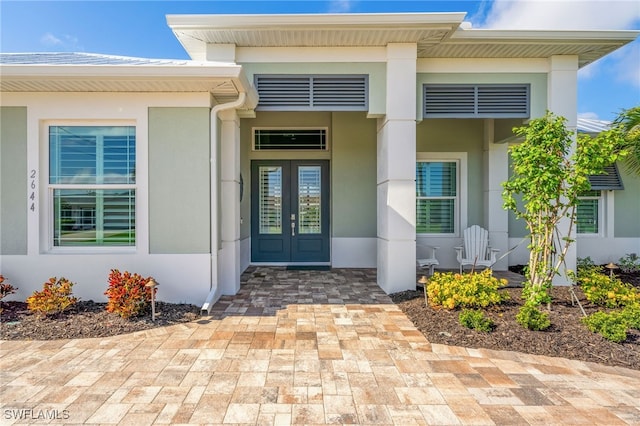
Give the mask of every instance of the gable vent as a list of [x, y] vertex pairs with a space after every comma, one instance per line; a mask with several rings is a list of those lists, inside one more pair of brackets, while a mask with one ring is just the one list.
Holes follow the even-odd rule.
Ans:
[[509, 84], [485, 85], [424, 85], [424, 118], [529, 118], [530, 84], [513, 85]]
[[592, 190], [620, 190], [624, 189], [623, 183], [619, 173], [616, 165], [614, 164], [604, 168], [604, 173], [596, 175], [590, 175], [589, 178]]
[[331, 111], [341, 110], [348, 111], [365, 111], [369, 108], [367, 103], [368, 85], [368, 78], [364, 75], [347, 76], [339, 75], [323, 76], [269, 75], [256, 75], [255, 84], [259, 94], [258, 110], [281, 110], [298, 111], [302, 110]]

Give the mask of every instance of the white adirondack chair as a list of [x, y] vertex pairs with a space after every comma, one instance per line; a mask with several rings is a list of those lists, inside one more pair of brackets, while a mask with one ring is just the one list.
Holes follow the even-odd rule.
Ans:
[[480, 266], [490, 268], [496, 261], [496, 255], [500, 250], [491, 248], [489, 244], [488, 231], [478, 225], [474, 225], [464, 230], [464, 246], [454, 247], [457, 259], [460, 265], [460, 273], [462, 273], [465, 265]]
[[436, 250], [440, 247], [425, 245], [420, 244], [419, 246], [427, 247], [430, 252], [430, 257], [417, 259], [417, 263], [420, 269], [428, 269], [430, 276], [433, 275], [435, 266], [439, 265], [439, 262], [436, 257]]

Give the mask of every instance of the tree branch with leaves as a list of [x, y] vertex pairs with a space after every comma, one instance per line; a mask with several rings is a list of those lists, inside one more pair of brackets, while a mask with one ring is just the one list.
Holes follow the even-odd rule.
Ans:
[[[514, 212], [516, 217], [525, 221], [530, 235], [530, 252], [523, 292], [525, 303], [517, 320], [526, 327], [533, 329], [543, 329], [549, 326], [548, 318], [537, 308], [544, 303], [550, 304], [551, 298], [549, 292], [554, 277], [559, 274], [569, 248], [574, 241], [572, 237], [579, 194], [590, 189], [589, 175], [602, 174], [604, 169], [626, 153], [621, 147], [624, 140], [622, 131], [618, 125], [594, 138], [581, 134], [574, 145], [574, 133], [566, 128], [566, 119], [548, 112], [544, 117], [532, 120], [529, 125], [513, 129], [515, 134], [524, 138], [524, 142], [510, 147], [510, 152], [513, 162], [513, 172], [511, 178], [503, 184], [504, 207]], [[568, 229], [560, 229], [560, 224], [567, 217]]]

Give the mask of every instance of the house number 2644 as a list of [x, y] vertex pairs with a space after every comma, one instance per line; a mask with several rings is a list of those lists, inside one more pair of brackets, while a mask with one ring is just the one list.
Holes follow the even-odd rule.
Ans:
[[36, 206], [36, 197], [35, 193], [36, 187], [36, 179], [37, 173], [35, 169], [31, 169], [29, 173], [29, 192], [28, 190], [29, 195], [28, 197], [29, 199], [28, 203], [30, 211], [35, 212]]

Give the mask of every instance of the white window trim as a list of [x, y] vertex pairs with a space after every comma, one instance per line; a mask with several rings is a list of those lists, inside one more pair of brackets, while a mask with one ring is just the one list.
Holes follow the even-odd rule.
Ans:
[[[329, 152], [330, 150], [331, 141], [329, 129], [328, 127], [320, 126], [313, 126], [309, 127], [301, 126], [259, 126], [251, 128], [251, 151], [260, 153], [269, 152], [299, 152], [303, 153], [318, 152]], [[304, 150], [299, 149], [283, 150], [278, 149], [264, 150], [256, 150], [255, 146], [256, 136], [256, 130], [293, 130], [291, 131], [300, 130], [324, 130], [326, 137], [326, 145], [324, 149], [311, 150], [311, 149]]]
[[[598, 190], [601, 194], [597, 197], [590, 196], [584, 197], [577, 197], [580, 199], [598, 199], [598, 233], [578, 233], [576, 224], [575, 232], [578, 238], [600, 238], [614, 235], [614, 227], [613, 220], [609, 220], [609, 218], [613, 218], [614, 200], [614, 190]], [[576, 213], [576, 219], [577, 217], [577, 211]]]
[[[131, 120], [83, 120], [66, 119], [62, 120], [41, 120], [40, 125], [41, 144], [43, 155], [40, 162], [40, 182], [43, 189], [40, 199], [42, 203], [40, 209], [41, 223], [45, 225], [44, 234], [42, 250], [46, 253], [53, 254], [94, 254], [137, 253], [139, 249], [140, 239], [138, 224], [140, 224], [140, 208], [141, 204], [140, 191], [141, 184], [138, 179], [141, 160], [139, 156], [140, 141], [138, 132], [139, 128], [138, 122]], [[136, 128], [136, 184], [102, 185], [103, 189], [111, 189], [110, 187], [133, 189], [136, 191], [136, 210], [135, 214], [136, 232], [136, 241], [134, 246], [70, 246], [62, 247], [54, 245], [54, 199], [53, 195], [54, 189], [64, 189], [69, 186], [50, 183], [50, 139], [49, 131], [51, 126], [131, 126]]]
[[468, 218], [468, 163], [467, 158], [468, 156], [466, 152], [418, 152], [416, 156], [416, 162], [439, 161], [450, 161], [458, 163], [457, 172], [457, 190], [459, 205], [455, 212], [454, 225], [454, 234], [430, 233], [417, 233], [417, 236], [424, 237], [461, 237], [461, 230], [467, 228]]

